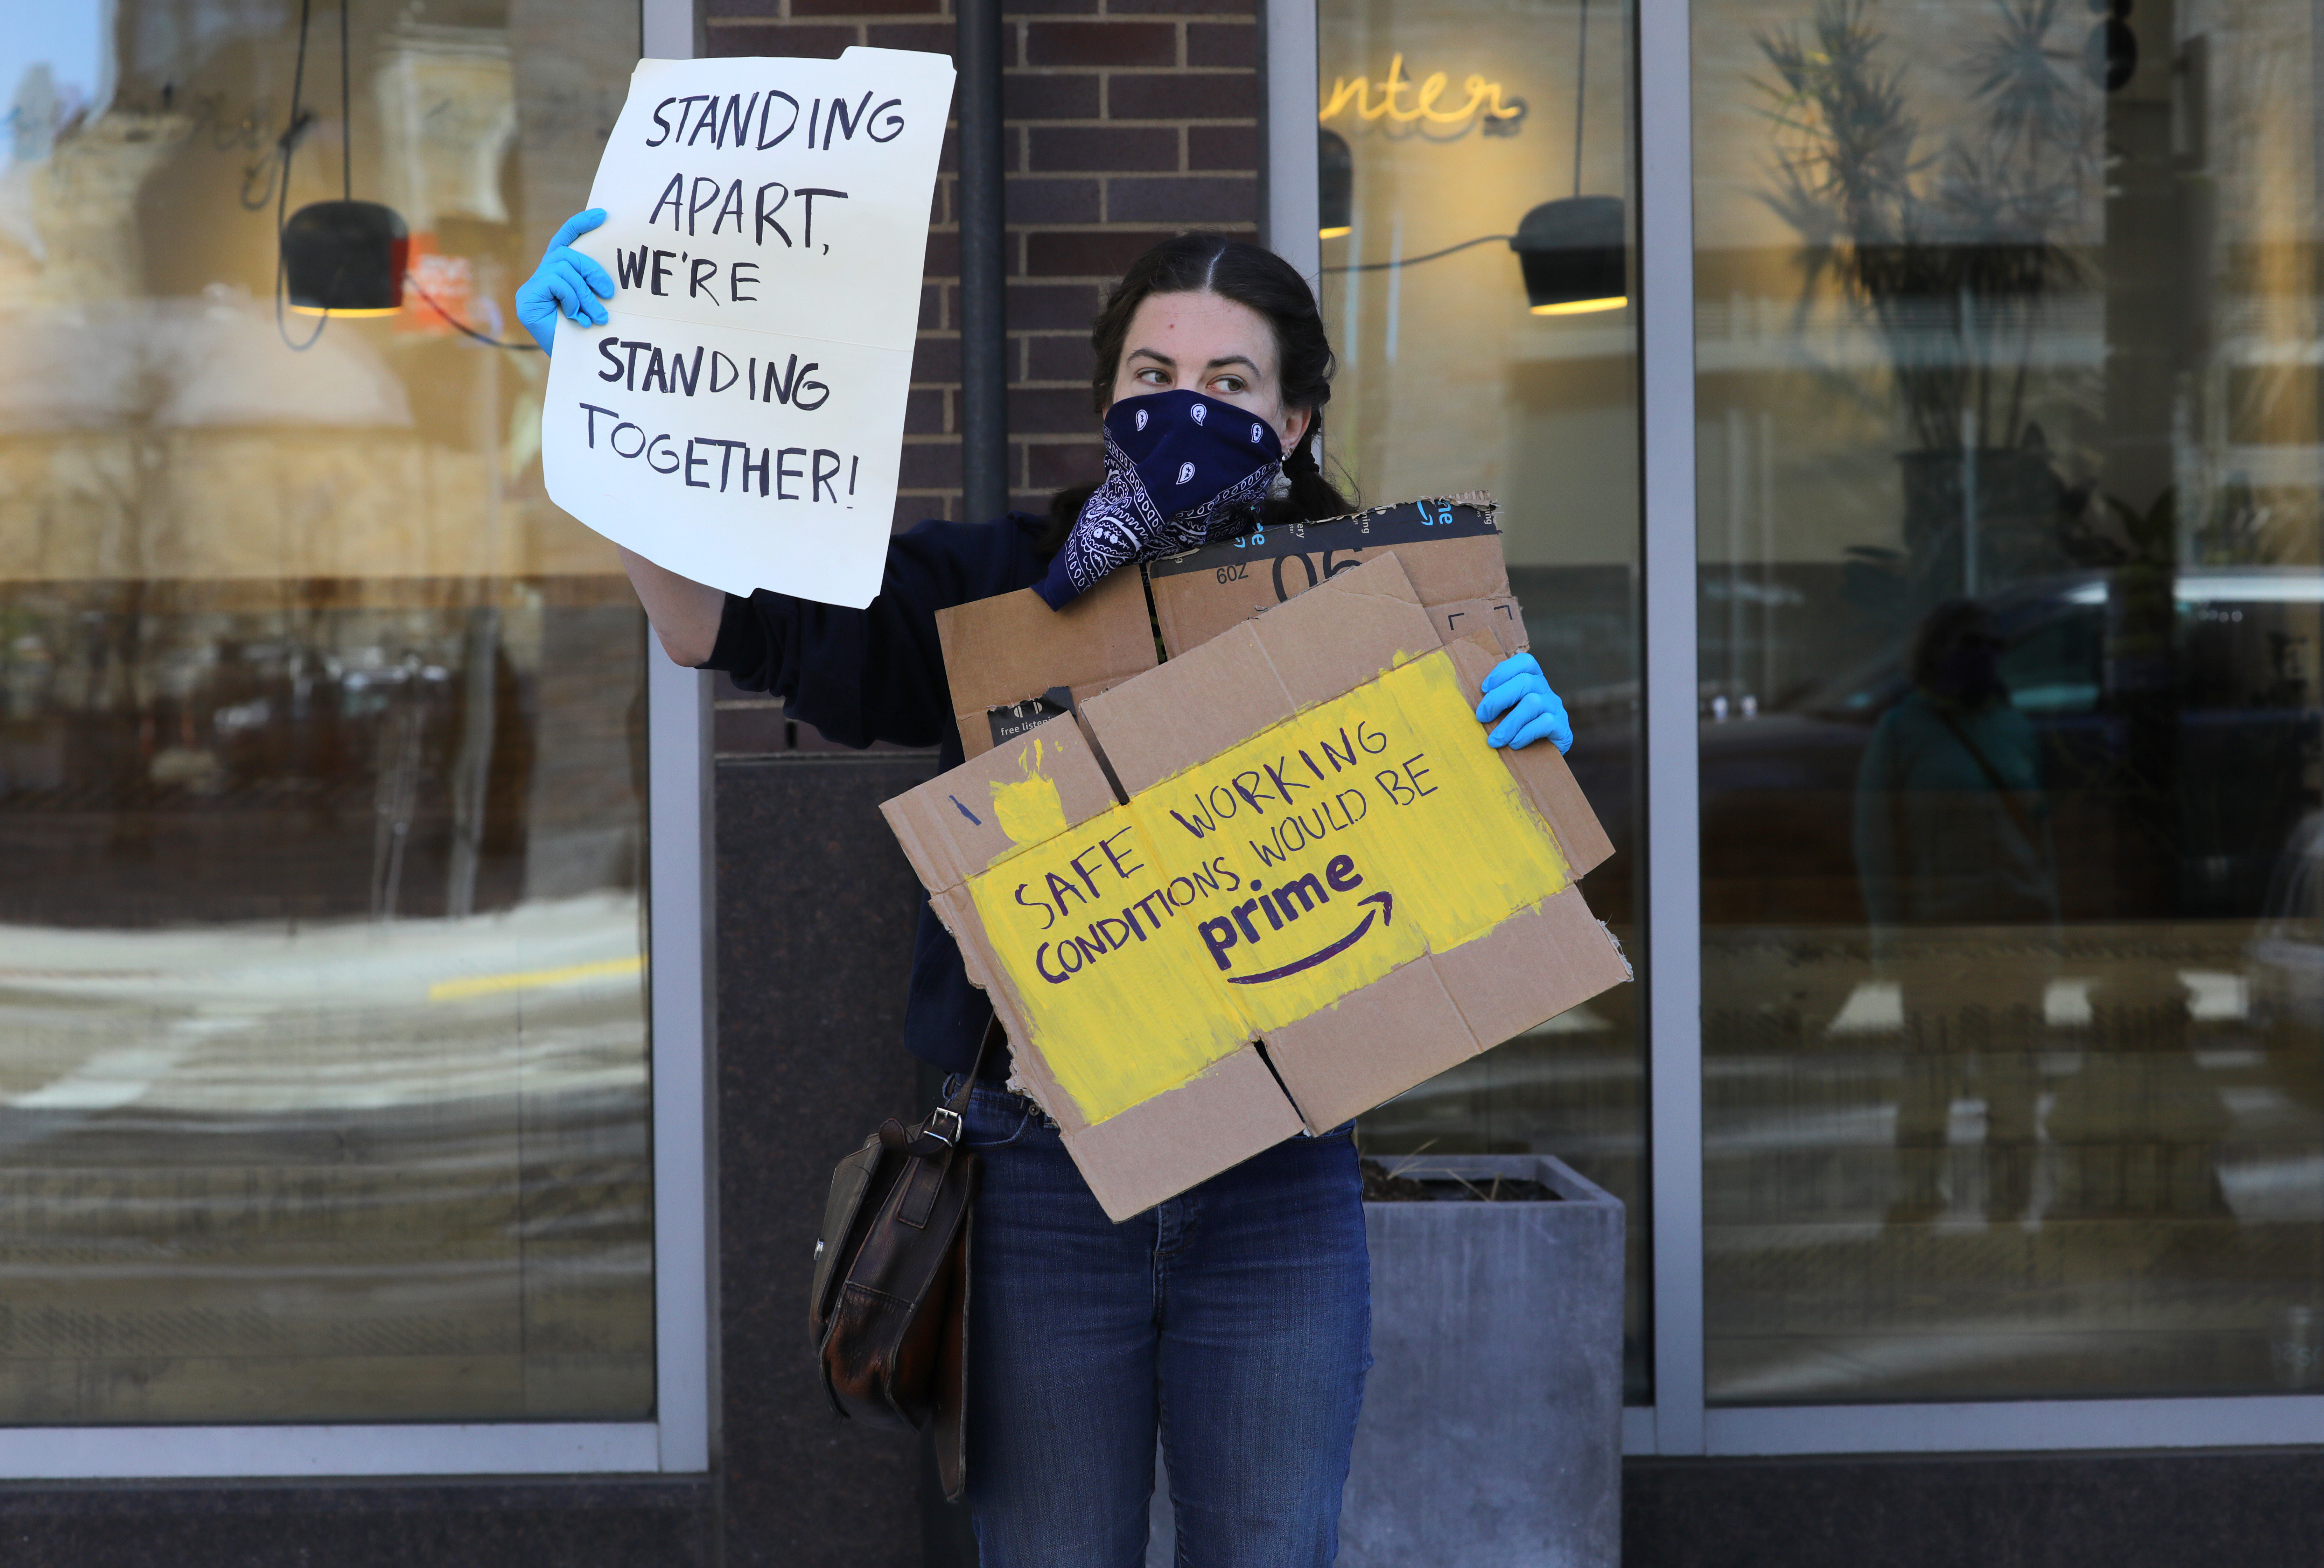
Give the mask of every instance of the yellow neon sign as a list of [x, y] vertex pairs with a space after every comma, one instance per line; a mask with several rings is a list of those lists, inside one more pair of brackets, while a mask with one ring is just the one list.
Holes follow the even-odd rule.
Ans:
[[[1392, 57], [1387, 76], [1376, 84], [1367, 78], [1337, 78], [1318, 119], [1326, 123], [1352, 108], [1360, 120], [1371, 122], [1386, 119], [1394, 124], [1457, 125], [1473, 118], [1485, 122], [1519, 119], [1525, 112], [1524, 105], [1504, 102], [1501, 85], [1471, 73], [1462, 85], [1468, 98], [1455, 109], [1438, 106], [1450, 79], [1443, 72], [1433, 72], [1416, 84], [1404, 76], [1404, 57], [1399, 53]], [[1410, 107], [1398, 104], [1400, 96], [1411, 93]]]
[[1625, 308], [1630, 303], [1628, 296], [1610, 296], [1600, 298], [1558, 302], [1530, 306], [1530, 313], [1538, 316], [1563, 316], [1595, 313]]

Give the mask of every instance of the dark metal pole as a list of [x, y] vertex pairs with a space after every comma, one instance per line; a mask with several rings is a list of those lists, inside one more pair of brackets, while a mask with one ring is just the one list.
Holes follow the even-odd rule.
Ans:
[[961, 405], [964, 518], [973, 521], [999, 517], [1009, 504], [1005, 309], [1006, 236], [1004, 208], [1003, 35], [1000, 0], [957, 0], [959, 172], [956, 192], [960, 257]]

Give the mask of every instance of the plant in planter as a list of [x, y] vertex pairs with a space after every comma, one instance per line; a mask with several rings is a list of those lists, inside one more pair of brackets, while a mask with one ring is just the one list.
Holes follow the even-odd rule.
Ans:
[[[1615, 1568], [1618, 1565], [1625, 1219], [1621, 1203], [1550, 1156], [1410, 1155], [1365, 1162], [1364, 1211], [1371, 1273], [1373, 1356], [1339, 1520], [1342, 1568], [1503, 1568], [1521, 1563], [1554, 1568]], [[1176, 1559], [1166, 1471], [1158, 1464], [1147, 1568], [1167, 1568]]]
[[1995, 0], [1995, 26], [1963, 59], [1971, 115], [1932, 146], [1904, 91], [1906, 67], [1886, 64], [1886, 36], [1870, 22], [1867, 0], [1821, 0], [1808, 27], [1756, 36], [1776, 79], [1757, 84], [1775, 132], [1766, 203], [1802, 239], [1803, 303], [1832, 288], [1867, 314], [1886, 348], [1894, 395], [1914, 448], [1900, 454], [1905, 502], [1903, 599], [1914, 610], [1946, 595], [2069, 565], [2061, 529], [2068, 497], [2040, 427], [2029, 414], [2029, 384], [2044, 302], [2083, 279], [2085, 269], [2061, 239], [2089, 208], [2103, 139], [2097, 90], [2080, 70], [2081, 50], [2052, 42], [2066, 27], [2062, 0]]
[[[1364, 1163], [1364, 1241], [1371, 1250], [1371, 1365], [1339, 1517], [1339, 1559], [1345, 1568], [1505, 1568], [1517, 1563], [1549, 1568], [1617, 1568], [1622, 1556], [1622, 1202], [1549, 1155], [1404, 1155]], [[1146, 1566], [1167, 1568], [1175, 1560], [1167, 1472], [1157, 1459]]]
[[1374, 1353], [1342, 1518], [1342, 1562], [1352, 1568], [1425, 1563], [1452, 1568], [1529, 1563], [1568, 1568], [1613, 1568], [1618, 1561], [1625, 1214], [1619, 1202], [1549, 1156], [1422, 1156], [1393, 1157], [1366, 1185], [1365, 1219], [1371, 1258]]

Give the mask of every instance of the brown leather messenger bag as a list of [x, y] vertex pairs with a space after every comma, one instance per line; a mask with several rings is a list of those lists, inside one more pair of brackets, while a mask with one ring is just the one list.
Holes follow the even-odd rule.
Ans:
[[835, 1168], [816, 1254], [809, 1326], [824, 1386], [838, 1414], [889, 1428], [932, 1429], [940, 1474], [947, 1499], [958, 1501], [967, 1483], [964, 1443], [971, 1214], [978, 1177], [978, 1158], [962, 1146], [965, 1113], [977, 1075], [1001, 1032], [997, 1019], [988, 1028], [973, 1065], [954, 1093], [912, 1129], [890, 1118]]

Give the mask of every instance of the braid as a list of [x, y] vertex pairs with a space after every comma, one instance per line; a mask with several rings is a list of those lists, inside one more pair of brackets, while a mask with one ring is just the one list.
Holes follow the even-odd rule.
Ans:
[[1289, 514], [1288, 521], [1315, 521], [1348, 515], [1357, 508], [1323, 472], [1314, 454], [1321, 438], [1323, 420], [1323, 409], [1314, 409], [1307, 429], [1284, 462], [1284, 471], [1291, 485], [1289, 497], [1277, 504], [1280, 511]]
[[1313, 453], [1320, 433], [1321, 420], [1320, 413], [1310, 421], [1309, 426], [1293, 449], [1284, 459], [1283, 467], [1286, 475], [1320, 474], [1320, 467]]

